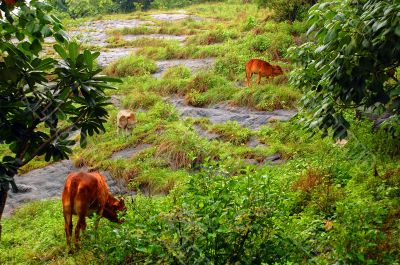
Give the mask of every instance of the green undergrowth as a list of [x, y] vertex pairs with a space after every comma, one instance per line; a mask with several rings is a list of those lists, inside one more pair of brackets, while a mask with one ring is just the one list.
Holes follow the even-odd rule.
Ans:
[[[202, 162], [193, 167], [192, 172], [149, 167], [140, 176], [143, 190], [155, 184], [153, 175], [168, 184], [176, 182], [174, 188], [165, 196], [144, 196], [139, 194], [131, 199], [126, 197], [128, 211], [121, 226], [102, 219], [97, 234], [93, 230], [93, 219], [88, 222], [88, 230], [83, 237], [80, 249], [68, 255], [64, 235], [60, 199], [28, 204], [11, 217], [4, 220], [0, 262], [11, 264], [39, 263], [44, 264], [67, 264], [76, 262], [117, 264], [130, 263], [174, 263], [178, 260], [185, 264], [210, 262], [221, 264], [236, 262], [243, 264], [287, 262], [330, 264], [339, 261], [350, 264], [395, 264], [399, 257], [398, 225], [400, 170], [397, 157], [381, 147], [392, 140], [376, 139], [369, 131], [370, 123], [353, 121], [355, 126], [347, 144], [343, 146], [336, 145], [329, 139], [310, 136], [291, 123], [277, 123], [273, 126], [262, 128], [258, 134], [260, 140], [275, 148], [280, 148], [288, 154], [286, 163], [281, 165], [257, 167], [246, 166], [239, 168], [230, 163], [232, 154], [220, 154], [216, 161], [207, 156], [202, 158]], [[207, 121], [187, 121], [179, 126], [174, 124], [166, 128], [170, 133], [183, 133], [185, 125], [191, 125], [195, 122], [200, 126], [207, 126]], [[184, 144], [195, 145], [196, 137], [192, 130], [183, 137]], [[170, 147], [165, 150], [175, 150], [176, 138], [161, 138]], [[161, 160], [172, 161], [170, 153], [162, 153]], [[229, 143], [222, 143], [227, 151]]]

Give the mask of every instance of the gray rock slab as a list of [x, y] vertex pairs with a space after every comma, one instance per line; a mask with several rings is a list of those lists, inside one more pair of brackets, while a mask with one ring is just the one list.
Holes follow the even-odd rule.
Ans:
[[132, 147], [118, 151], [112, 154], [110, 161], [111, 160], [113, 160], [122, 158], [124, 159], [129, 158], [143, 150], [144, 150], [152, 146], [153, 145], [147, 144], [141, 144], [134, 147]]
[[183, 117], [201, 118], [205, 117], [209, 119], [212, 124], [220, 124], [229, 121], [237, 121], [242, 126], [252, 129], [257, 129], [263, 125], [267, 125], [270, 120], [288, 121], [296, 112], [295, 110], [278, 110], [270, 112], [260, 111], [255, 111], [244, 108], [229, 106], [228, 104], [222, 103], [212, 106], [202, 108], [185, 105], [183, 98], [170, 98], [169, 101], [176, 107]]

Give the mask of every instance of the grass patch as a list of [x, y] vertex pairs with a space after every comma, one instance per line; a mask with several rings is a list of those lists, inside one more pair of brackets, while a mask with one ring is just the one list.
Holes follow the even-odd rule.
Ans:
[[136, 75], [136, 76], [150, 74], [156, 72], [157, 68], [155, 62], [151, 60], [144, 57], [133, 55], [127, 55], [129, 56], [123, 57], [112, 63], [107, 67], [103, 70], [105, 74], [112, 76], [116, 76], [121, 77]]
[[241, 126], [235, 121], [227, 121], [227, 122], [223, 124], [219, 124], [211, 126], [211, 131], [220, 135], [222, 139], [231, 143], [235, 145], [240, 145], [244, 144], [248, 142], [252, 134], [251, 130], [247, 128], [245, 128]]
[[284, 85], [278, 86], [274, 85], [254, 86], [248, 88], [244, 88], [239, 91], [233, 98], [232, 103], [236, 105], [256, 109], [256, 110], [271, 111], [281, 109], [296, 109], [298, 100], [301, 98], [301, 93], [290, 86]]

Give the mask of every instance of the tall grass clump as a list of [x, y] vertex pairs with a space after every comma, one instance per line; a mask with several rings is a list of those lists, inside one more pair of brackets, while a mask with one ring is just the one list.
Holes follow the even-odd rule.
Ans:
[[233, 98], [232, 103], [237, 105], [255, 109], [258, 110], [271, 111], [281, 109], [296, 109], [298, 100], [301, 98], [301, 93], [297, 90], [289, 86], [285, 85], [270, 85], [256, 86], [253, 79], [253, 85], [252, 87], [240, 90]]
[[198, 136], [195, 132], [188, 130], [188, 128], [179, 122], [177, 122], [169, 125], [157, 141], [157, 148], [155, 157], [165, 159], [169, 164], [172, 169], [184, 168], [188, 168], [203, 161], [207, 154], [206, 142]]
[[182, 65], [178, 65], [178, 66], [171, 67], [166, 70], [163, 74], [163, 79], [186, 79], [190, 78], [191, 74], [191, 73], [190, 69]]
[[239, 145], [244, 144], [248, 142], [252, 134], [251, 130], [247, 128], [241, 127], [237, 121], [227, 121], [226, 123], [222, 124], [213, 125], [211, 128], [211, 131], [220, 135], [221, 139], [230, 142], [235, 145]]
[[112, 76], [124, 77], [129, 76], [134, 76], [150, 74], [156, 72], [157, 68], [156, 63], [152, 60], [141, 56], [131, 55], [133, 54], [123, 57], [112, 63], [103, 70], [105, 74]]
[[181, 91], [181, 95], [184, 95], [186, 103], [191, 105], [200, 107], [209, 104], [227, 100], [231, 99], [233, 95], [237, 89], [230, 84], [230, 82], [221, 76], [220, 76], [208, 71], [201, 71], [189, 80], [186, 87]]

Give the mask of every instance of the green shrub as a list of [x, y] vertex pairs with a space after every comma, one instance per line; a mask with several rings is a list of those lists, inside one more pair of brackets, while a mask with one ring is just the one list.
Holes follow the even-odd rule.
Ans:
[[247, 31], [248, 31], [256, 27], [257, 26], [257, 22], [255, 18], [256, 17], [250, 16], [247, 19], [247, 21], [244, 27], [244, 30]]
[[282, 21], [287, 20], [292, 22], [296, 20], [302, 20], [307, 14], [309, 8], [316, 3], [316, 0], [257, 0], [257, 4], [260, 6], [269, 7], [275, 11], [275, 19], [278, 21]]
[[144, 75], [154, 73], [157, 69], [155, 62], [151, 60], [140, 56], [130, 55], [121, 58], [111, 64], [103, 70], [107, 75], [123, 77], [127, 76], [138, 75]]
[[263, 35], [259, 35], [255, 37], [252, 43], [252, 48], [256, 51], [261, 53], [266, 51], [270, 46], [272, 42], [272, 39], [268, 36]]

